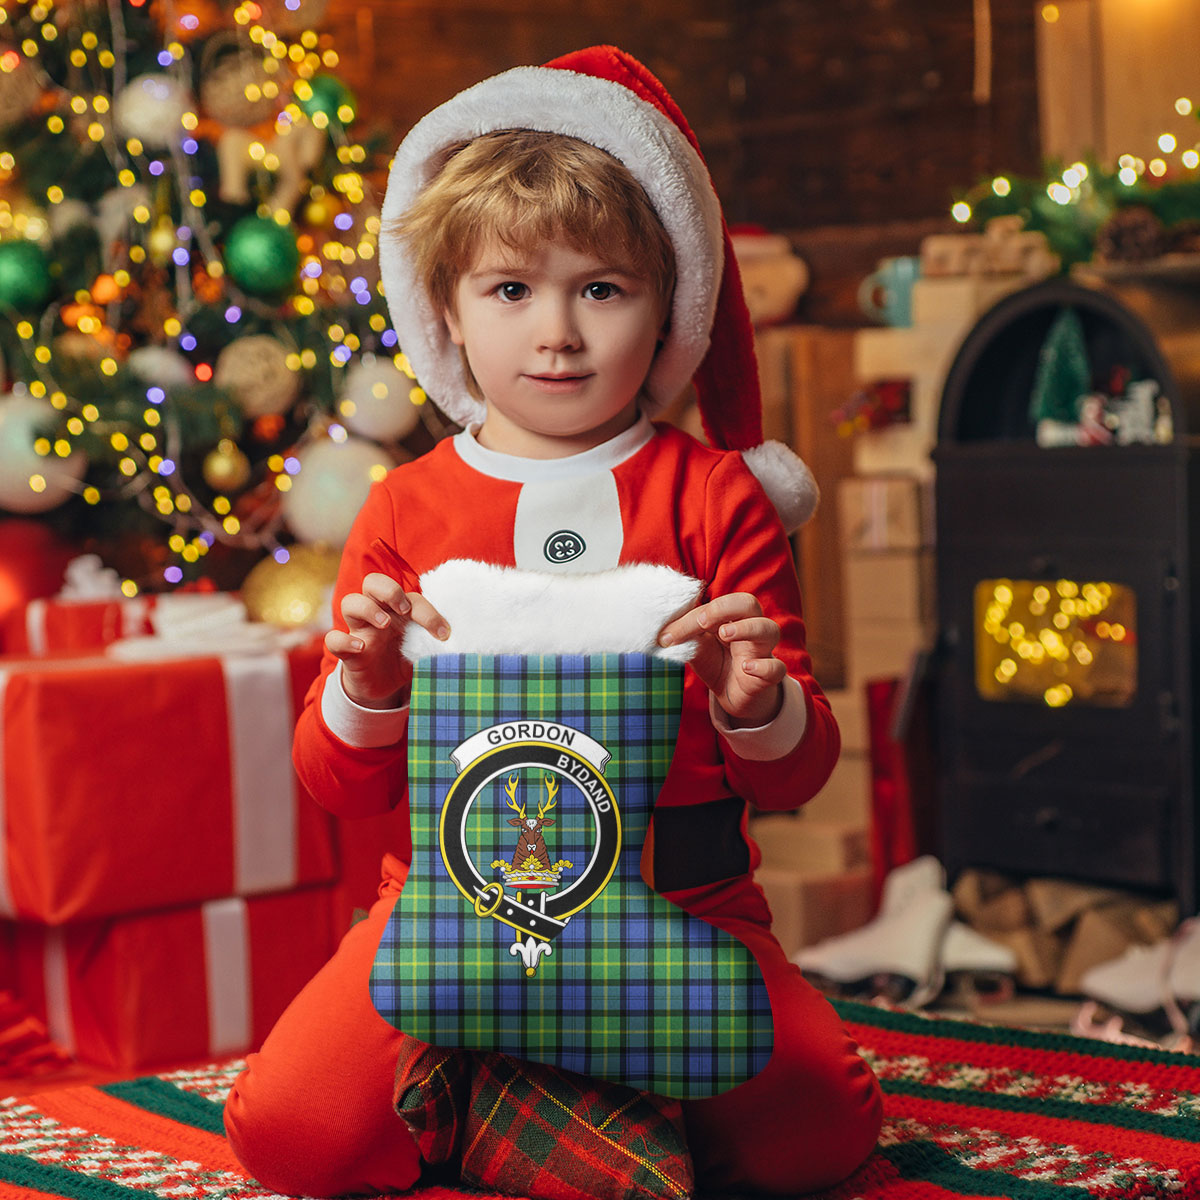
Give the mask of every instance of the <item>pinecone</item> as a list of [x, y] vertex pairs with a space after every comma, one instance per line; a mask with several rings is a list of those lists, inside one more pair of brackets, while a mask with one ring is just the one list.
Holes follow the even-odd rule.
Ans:
[[1100, 227], [1096, 239], [1096, 258], [1103, 262], [1143, 262], [1160, 256], [1165, 250], [1167, 242], [1166, 232], [1159, 218], [1148, 207], [1136, 205], [1119, 209]]
[[1184, 220], [1170, 227], [1167, 231], [1168, 242], [1167, 249], [1170, 253], [1193, 254], [1200, 253], [1200, 220]]

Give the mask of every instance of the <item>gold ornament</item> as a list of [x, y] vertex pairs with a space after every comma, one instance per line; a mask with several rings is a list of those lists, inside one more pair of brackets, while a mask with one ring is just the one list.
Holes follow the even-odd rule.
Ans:
[[281, 563], [270, 557], [257, 564], [242, 583], [241, 596], [250, 619], [286, 628], [297, 628], [328, 621], [327, 604], [337, 576], [340, 554], [337, 550], [322, 545], [299, 545], [291, 547], [288, 562]]
[[313, 228], [325, 228], [332, 219], [333, 213], [329, 201], [323, 197], [310, 200], [303, 209], [303, 220], [306, 225]]
[[248, 458], [230, 438], [221, 438], [217, 445], [205, 458], [202, 465], [202, 474], [206, 483], [216, 491], [227, 492], [240, 490], [249, 481], [251, 474], [251, 465]]
[[234, 38], [231, 42], [223, 42], [214, 54], [205, 54], [206, 62], [200, 86], [201, 103], [207, 115], [224, 125], [247, 128], [272, 118], [280, 106], [277, 85], [265, 65], [263, 53], [247, 51]]
[[163, 267], [167, 265], [178, 243], [175, 228], [169, 217], [163, 216], [148, 235], [147, 246], [152, 263], [156, 266]]
[[289, 366], [287, 349], [278, 339], [266, 334], [256, 334], [241, 337], [226, 345], [218, 356], [214, 379], [217, 386], [227, 389], [245, 414], [252, 419], [260, 416], [282, 414], [289, 410], [299, 394], [302, 382], [299, 374]]

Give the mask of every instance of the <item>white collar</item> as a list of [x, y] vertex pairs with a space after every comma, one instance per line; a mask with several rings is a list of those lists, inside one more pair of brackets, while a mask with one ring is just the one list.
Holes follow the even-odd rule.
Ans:
[[520, 483], [543, 482], [610, 471], [641, 449], [655, 434], [654, 426], [643, 412], [631, 427], [602, 444], [576, 454], [554, 459], [534, 459], [510, 455], [483, 447], [475, 435], [480, 426], [472, 424], [453, 437], [454, 448], [465, 463], [481, 473], [501, 480]]

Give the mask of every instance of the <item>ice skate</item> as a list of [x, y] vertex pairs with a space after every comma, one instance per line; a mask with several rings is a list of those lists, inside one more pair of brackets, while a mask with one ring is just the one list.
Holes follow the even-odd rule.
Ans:
[[941, 967], [948, 983], [952, 983], [956, 989], [982, 1002], [996, 1003], [1011, 998], [1015, 990], [1016, 955], [1010, 948], [976, 931], [965, 923], [955, 920], [948, 925], [941, 949]]
[[879, 994], [913, 1007], [927, 1005], [941, 990], [944, 980], [940, 951], [953, 911], [953, 900], [945, 888], [945, 874], [938, 860], [926, 855], [892, 871], [885, 879], [878, 916], [861, 928], [802, 949], [792, 958], [806, 976], [828, 994]]
[[[1078, 1020], [1089, 1020], [1102, 1031], [1113, 1029], [1114, 1018], [1122, 1031], [1131, 1026], [1139, 1035], [1166, 1036], [1177, 1049], [1183, 1041], [1190, 1045], [1200, 1024], [1200, 921], [1194, 919], [1183, 922], [1171, 937], [1150, 945], [1132, 945], [1120, 956], [1090, 968], [1079, 981], [1086, 1000]], [[1109, 1021], [1097, 1020], [1097, 1004], [1107, 1011]]]

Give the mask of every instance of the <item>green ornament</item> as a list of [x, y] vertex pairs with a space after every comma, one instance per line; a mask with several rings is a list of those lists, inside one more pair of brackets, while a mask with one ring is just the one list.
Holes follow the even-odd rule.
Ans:
[[251, 215], [241, 218], [230, 231], [225, 244], [225, 262], [230, 275], [246, 291], [256, 295], [273, 296], [285, 291], [296, 279], [301, 257], [294, 231], [269, 218]]
[[[299, 107], [311, 119], [322, 113], [330, 123], [336, 122], [343, 126], [350, 124], [356, 116], [356, 100], [350, 89], [334, 75], [320, 74], [315, 76], [304, 86], [298, 87], [296, 97]], [[302, 99], [301, 92], [308, 92]]]
[[0, 307], [22, 311], [36, 308], [47, 300], [52, 290], [50, 263], [44, 251], [34, 241], [14, 240], [0, 243]]

